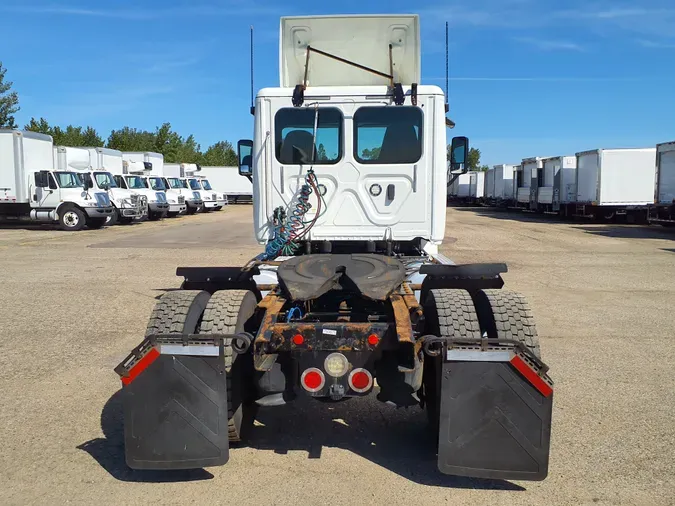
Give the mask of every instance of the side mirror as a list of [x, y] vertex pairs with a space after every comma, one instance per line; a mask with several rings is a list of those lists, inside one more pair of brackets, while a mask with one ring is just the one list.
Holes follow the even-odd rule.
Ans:
[[454, 168], [462, 164], [466, 164], [469, 150], [469, 139], [466, 137], [455, 137], [452, 139], [451, 152], [451, 166]]
[[238, 155], [239, 170], [239, 174], [243, 176], [250, 176], [252, 173], [252, 161], [253, 141], [249, 140], [240, 140], [237, 145]]
[[93, 184], [92, 180], [88, 177], [85, 176], [83, 180], [83, 183], [85, 190], [89, 190], [89, 189], [93, 188]]

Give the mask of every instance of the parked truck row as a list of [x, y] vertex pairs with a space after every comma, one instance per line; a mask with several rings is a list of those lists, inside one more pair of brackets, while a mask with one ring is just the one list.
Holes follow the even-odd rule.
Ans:
[[448, 203], [457, 202], [518, 209], [567, 217], [581, 217], [609, 221], [621, 216], [627, 217], [631, 221], [645, 220], [669, 226], [675, 225], [675, 141], [644, 148], [596, 149], [565, 156], [524, 158], [519, 165], [497, 165], [485, 171], [471, 171], [459, 174], [448, 185]]
[[[163, 154], [150, 152], [126, 152], [100, 147], [82, 147], [54, 146], [52, 136], [27, 131], [0, 129], [0, 221], [29, 221], [60, 224], [61, 229], [75, 231], [86, 227], [95, 229], [116, 224], [128, 224], [136, 221], [155, 220], [187, 214], [221, 210], [228, 202], [228, 193], [220, 190], [227, 186], [227, 178], [218, 177], [214, 187], [209, 178], [218, 174], [218, 168], [186, 163], [165, 165]], [[237, 174], [231, 181], [240, 192], [242, 178]]]

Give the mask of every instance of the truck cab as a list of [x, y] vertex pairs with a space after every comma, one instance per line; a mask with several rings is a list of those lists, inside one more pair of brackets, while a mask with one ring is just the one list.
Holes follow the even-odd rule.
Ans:
[[[208, 179], [200, 175], [197, 175], [187, 179], [190, 186], [199, 186], [199, 190], [205, 202], [205, 210], [208, 211], [212, 210], [219, 211], [227, 202], [226, 195], [213, 189]], [[193, 179], [197, 181], [197, 184], [193, 183]]]
[[165, 193], [169, 208], [166, 216], [173, 217], [186, 212], [187, 208], [185, 201], [185, 196], [182, 195], [180, 191], [172, 188], [170, 186], [164, 177], [156, 175], [147, 176], [147, 183], [151, 189], [158, 192], [162, 191]]
[[183, 199], [186, 208], [185, 211], [186, 214], [194, 214], [203, 208], [203, 201], [200, 193], [190, 189], [185, 178], [167, 176], [162, 178], [169, 192], [174, 192], [174, 194]]

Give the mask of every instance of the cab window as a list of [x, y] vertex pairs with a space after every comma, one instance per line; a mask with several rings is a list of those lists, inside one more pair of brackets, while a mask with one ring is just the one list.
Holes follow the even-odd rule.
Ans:
[[115, 182], [119, 188], [127, 189], [127, 186], [124, 179], [121, 175], [115, 175], [114, 178]]
[[353, 118], [354, 126], [354, 156], [357, 161], [364, 164], [408, 164], [418, 162], [422, 154], [422, 137], [423, 115], [420, 108], [412, 106], [386, 106], [384, 107], [364, 107], [357, 110]]
[[318, 116], [316, 140], [313, 145], [313, 137], [315, 118], [315, 108], [310, 107], [306, 108], [285, 108], [278, 111], [275, 116], [275, 148], [277, 160], [283, 164], [310, 164], [314, 163], [318, 165], [335, 164], [342, 158], [343, 116], [340, 110], [336, 108], [318, 108]]

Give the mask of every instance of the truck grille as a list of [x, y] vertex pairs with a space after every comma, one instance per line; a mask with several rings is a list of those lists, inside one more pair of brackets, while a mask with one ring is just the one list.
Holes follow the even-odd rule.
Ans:
[[139, 200], [139, 195], [137, 194], [132, 194], [130, 198], [131, 203], [135, 206], [136, 205], [138, 204]]
[[213, 193], [212, 196], [212, 200], [215, 201], [217, 200], [217, 194]]
[[97, 207], [107, 207], [111, 206], [109, 197], [107, 193], [95, 193], [95, 197], [97, 202]]
[[183, 196], [178, 196], [178, 204], [184, 204], [185, 202], [185, 197]]

